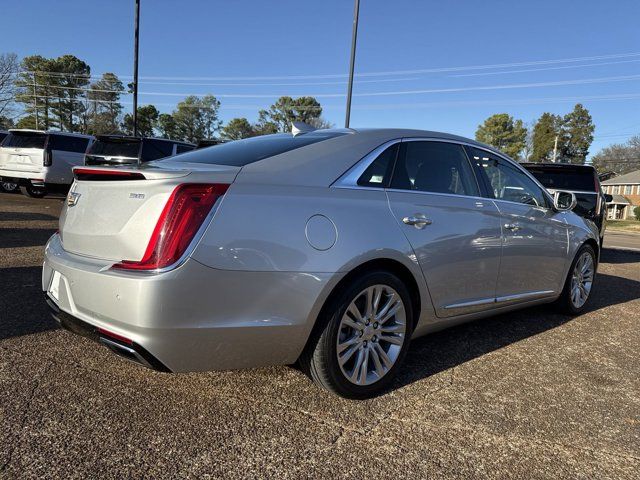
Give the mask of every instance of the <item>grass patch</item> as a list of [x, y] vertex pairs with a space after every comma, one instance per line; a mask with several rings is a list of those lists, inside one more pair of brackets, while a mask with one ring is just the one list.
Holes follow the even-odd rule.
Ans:
[[640, 232], [640, 221], [634, 220], [607, 220], [607, 229], [627, 231]]

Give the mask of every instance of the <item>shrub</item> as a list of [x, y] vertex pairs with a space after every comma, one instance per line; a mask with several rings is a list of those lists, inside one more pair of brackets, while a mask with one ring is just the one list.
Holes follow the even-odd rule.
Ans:
[[636, 220], [640, 221], [640, 206], [636, 206], [633, 210], [634, 215]]

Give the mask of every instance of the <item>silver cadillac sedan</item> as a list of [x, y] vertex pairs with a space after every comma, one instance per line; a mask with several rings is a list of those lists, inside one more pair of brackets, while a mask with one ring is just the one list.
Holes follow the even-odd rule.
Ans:
[[122, 357], [159, 370], [177, 372], [244, 368], [297, 363], [318, 385], [347, 398], [366, 398], [384, 392], [400, 369], [411, 339], [449, 326], [550, 301], [571, 315], [583, 311], [592, 289], [600, 250], [595, 226], [572, 212], [576, 199], [570, 192], [556, 192], [553, 198], [526, 170], [497, 150], [469, 139], [437, 132], [391, 129], [333, 129], [263, 136], [231, 142], [135, 167], [75, 167], [75, 179], [61, 216], [59, 231], [48, 241], [41, 285], [54, 316], [64, 328], [98, 341]]

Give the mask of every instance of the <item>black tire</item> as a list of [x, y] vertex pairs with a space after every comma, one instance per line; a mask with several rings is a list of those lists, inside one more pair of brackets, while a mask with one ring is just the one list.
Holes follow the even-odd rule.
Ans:
[[[567, 275], [562, 293], [555, 304], [556, 308], [562, 313], [569, 315], [577, 315], [582, 313], [588, 305], [592, 295], [593, 289], [593, 285], [595, 281], [595, 271], [597, 264], [597, 258], [594, 250], [590, 245], [586, 244], [579, 249], [574, 258]], [[593, 278], [587, 299], [581, 306], [576, 306], [572, 300], [572, 280], [575, 267], [579, 260], [587, 252], [591, 257], [593, 264]]]
[[25, 186], [20, 186], [20, 190], [23, 195], [33, 198], [44, 198], [47, 194], [47, 189], [44, 187], [35, 187], [31, 185], [27, 185]]
[[18, 191], [18, 184], [10, 181], [4, 181], [0, 182], [0, 192], [13, 193], [17, 191]]
[[[301, 369], [310, 376], [317, 385], [340, 396], [351, 399], [361, 399], [370, 398], [378, 395], [386, 390], [397, 374], [398, 370], [404, 359], [410, 342], [414, 317], [409, 291], [403, 282], [395, 275], [386, 271], [380, 270], [365, 273], [329, 300], [318, 319], [319, 324], [323, 328], [316, 330], [315, 336], [311, 338], [299, 361]], [[405, 325], [404, 340], [393, 366], [378, 380], [368, 385], [357, 385], [348, 380], [338, 363], [337, 344], [341, 320], [351, 302], [358, 298], [365, 289], [375, 285], [381, 285], [390, 287], [399, 295], [404, 307]], [[381, 346], [383, 340], [377, 340]]]

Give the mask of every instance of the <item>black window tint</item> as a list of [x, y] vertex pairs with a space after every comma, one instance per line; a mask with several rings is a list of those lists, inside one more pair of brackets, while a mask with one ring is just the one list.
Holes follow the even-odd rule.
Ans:
[[233, 166], [242, 166], [318, 142], [347, 134], [342, 132], [317, 131], [295, 136], [288, 134], [281, 134], [267, 135], [243, 139], [217, 145], [213, 148], [205, 148], [196, 150], [171, 158], [171, 162], [203, 163]]
[[140, 144], [140, 139], [132, 139], [115, 137], [111, 138], [105, 137], [99, 137], [91, 146], [87, 153], [91, 155], [115, 157], [137, 158], [139, 154]]
[[42, 133], [24, 132], [10, 132], [3, 142], [2, 147], [23, 148], [44, 148], [47, 137], [47, 135]]
[[8, 133], [4, 132], [0, 132], [0, 144], [1, 144], [3, 140], [7, 137]]
[[360, 186], [371, 187], [386, 187], [388, 183], [392, 168], [395, 161], [399, 146], [399, 144], [394, 144], [388, 148], [373, 161], [358, 180], [357, 184]]
[[192, 150], [196, 147], [188, 145], [183, 145], [179, 144], [177, 145], [176, 154], [179, 154], [187, 152]]
[[526, 168], [530, 171], [543, 186], [553, 189], [574, 190], [596, 192], [596, 182], [593, 170], [589, 168], [565, 166], [557, 167], [541, 167], [527, 166]]
[[494, 198], [519, 203], [536, 206], [548, 207], [548, 201], [541, 188], [523, 172], [513, 165], [506, 161], [488, 152], [477, 149], [472, 149], [474, 162], [477, 164], [478, 170], [483, 177]]
[[397, 189], [414, 190], [428, 192], [478, 196], [479, 192], [472, 170], [462, 146], [453, 143], [426, 141], [402, 142], [400, 155], [394, 170], [391, 187]]
[[142, 155], [141, 160], [144, 161], [150, 161], [159, 159], [167, 157], [173, 155], [173, 143], [166, 141], [150, 139], [143, 139]]
[[49, 135], [49, 141], [48, 145], [51, 150], [65, 151], [69, 152], [84, 153], [87, 148], [89, 140], [88, 138], [68, 136], [66, 135], [55, 135]]

